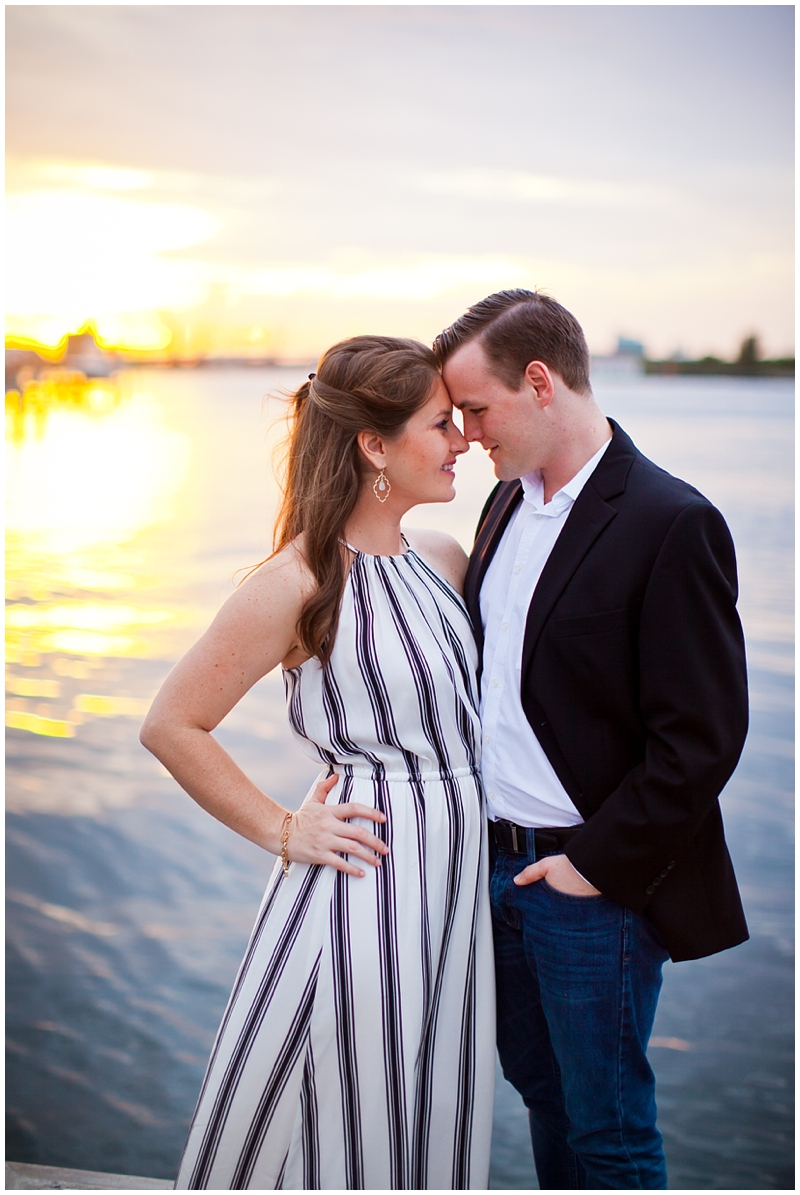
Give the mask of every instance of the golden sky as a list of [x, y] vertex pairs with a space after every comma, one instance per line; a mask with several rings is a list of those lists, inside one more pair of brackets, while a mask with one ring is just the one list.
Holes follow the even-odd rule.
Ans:
[[767, 354], [792, 351], [792, 8], [788, 6], [19, 6], [7, 7], [8, 333], [53, 345], [91, 319], [106, 343], [179, 355], [257, 353], [286, 357], [314, 356], [336, 339], [359, 332], [389, 332], [429, 340], [471, 303], [504, 286], [542, 287], [576, 312], [595, 351], [610, 351], [619, 333], [642, 340], [650, 353], [732, 354], [745, 334], [758, 333]]

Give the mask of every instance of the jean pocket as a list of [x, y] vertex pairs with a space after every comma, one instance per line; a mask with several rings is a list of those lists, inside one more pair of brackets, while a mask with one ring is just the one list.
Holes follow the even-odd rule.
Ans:
[[544, 878], [537, 882], [542, 888], [555, 897], [567, 902], [590, 903], [597, 903], [610, 899], [601, 893], [583, 895], [563, 892], [555, 888], [551, 885]]
[[519, 928], [520, 920], [520, 915], [511, 898], [516, 894], [517, 888], [512, 882], [511, 875], [501, 856], [499, 856], [491, 874], [489, 884], [490, 907], [493, 918], [514, 928]]

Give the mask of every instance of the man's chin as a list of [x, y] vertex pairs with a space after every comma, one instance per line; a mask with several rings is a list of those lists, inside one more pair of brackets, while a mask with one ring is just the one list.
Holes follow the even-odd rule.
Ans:
[[500, 458], [501, 459], [492, 461], [494, 468], [495, 475], [499, 480], [504, 482], [517, 480], [522, 474], [512, 465]]

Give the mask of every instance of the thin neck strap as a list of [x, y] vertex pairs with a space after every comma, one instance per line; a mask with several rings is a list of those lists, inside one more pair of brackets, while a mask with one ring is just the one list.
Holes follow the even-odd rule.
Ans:
[[[356, 548], [348, 542], [340, 537], [339, 538], [338, 542], [355, 554], [364, 554], [361, 550]], [[401, 530], [401, 540], [409, 551], [410, 549], [410, 545], [404, 533]]]

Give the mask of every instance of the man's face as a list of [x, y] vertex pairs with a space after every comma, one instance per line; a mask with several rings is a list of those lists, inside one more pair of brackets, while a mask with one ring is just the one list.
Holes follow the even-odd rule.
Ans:
[[454, 405], [462, 411], [465, 437], [471, 442], [477, 441], [488, 452], [498, 478], [505, 481], [516, 479], [542, 466], [547, 428], [542, 425], [541, 413], [534, 398], [531, 386], [523, 379], [519, 391], [510, 390], [491, 370], [489, 360], [476, 338], [458, 349], [443, 367], [443, 378]]

